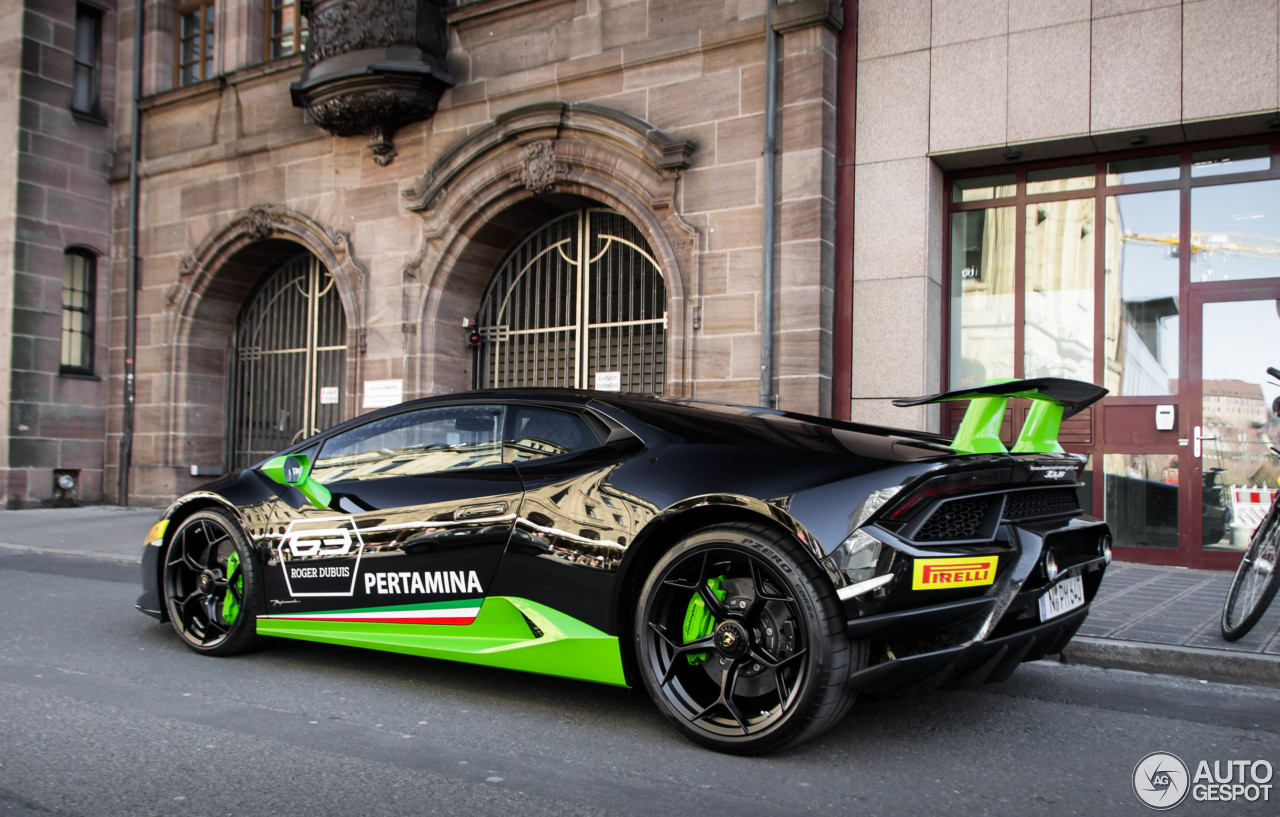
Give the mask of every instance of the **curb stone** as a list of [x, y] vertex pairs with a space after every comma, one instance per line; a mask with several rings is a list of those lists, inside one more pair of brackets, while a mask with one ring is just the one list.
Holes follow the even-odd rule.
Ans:
[[1260, 685], [1280, 688], [1280, 655], [1217, 650], [1076, 636], [1060, 655], [1060, 662], [1067, 664], [1078, 664], [1159, 674], [1172, 674], [1221, 683]]

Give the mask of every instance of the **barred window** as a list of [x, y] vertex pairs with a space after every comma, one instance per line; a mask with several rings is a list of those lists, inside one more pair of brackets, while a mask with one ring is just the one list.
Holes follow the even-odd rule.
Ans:
[[94, 255], [82, 249], [70, 249], [64, 254], [64, 273], [62, 295], [61, 364], [59, 372], [66, 374], [92, 374], [95, 330], [95, 298], [96, 260]]
[[175, 85], [180, 86], [191, 85], [213, 77], [213, 66], [216, 0], [200, 0], [196, 2], [179, 3], [176, 9], [177, 25], [175, 69], [176, 73]]
[[306, 21], [301, 13], [299, 0], [268, 0], [265, 7], [266, 17], [264, 44], [265, 50], [264, 59], [268, 61], [301, 52], [306, 50], [307, 30]]

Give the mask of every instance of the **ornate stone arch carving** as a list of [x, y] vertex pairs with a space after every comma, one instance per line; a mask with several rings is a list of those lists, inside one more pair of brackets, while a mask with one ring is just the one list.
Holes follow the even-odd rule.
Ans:
[[263, 262], [270, 262], [290, 253], [289, 244], [314, 254], [333, 277], [347, 317], [348, 368], [346, 394], [352, 395], [361, 375], [366, 327], [365, 308], [369, 273], [353, 254], [349, 234], [323, 225], [303, 213], [269, 204], [250, 207], [208, 236], [179, 262], [177, 280], [165, 289], [167, 319], [162, 330], [166, 343], [168, 407], [166, 459], [170, 464], [209, 464], [207, 446], [195, 446], [206, 459], [198, 460], [187, 449], [189, 442], [214, 433], [221, 438], [222, 426], [216, 421], [225, 411], [225, 393], [217, 400], [210, 393], [210, 381], [224, 379], [225, 361], [221, 368], [210, 363], [211, 358], [223, 359], [239, 304], [255, 283]]
[[288, 208], [267, 204], [252, 206], [220, 229], [210, 234], [196, 249], [181, 258], [178, 269], [179, 277], [165, 292], [166, 304], [180, 319], [193, 313], [202, 294], [226, 261], [248, 245], [271, 238], [282, 238], [301, 245], [319, 258], [337, 281], [350, 324], [364, 326], [364, 304], [368, 273], [352, 254], [349, 234], [336, 228], [326, 227], [308, 216]]
[[[623, 214], [644, 233], [666, 276], [669, 306], [668, 392], [682, 394], [688, 391], [698, 275], [699, 232], [679, 215], [681, 174], [690, 165], [696, 146], [691, 140], [676, 140], [634, 116], [596, 104], [551, 102], [526, 106], [499, 116], [492, 124], [455, 144], [412, 186], [402, 191], [406, 207], [423, 215], [423, 242], [418, 255], [404, 268], [405, 332], [415, 332], [418, 326], [454, 326], [473, 311], [487, 279], [476, 281], [485, 263], [497, 264], [480, 249], [484, 232], [537, 197], [553, 192], [599, 202]], [[469, 368], [469, 362], [448, 333], [424, 332], [418, 343], [421, 383], [408, 385], [420, 393], [458, 386], [437, 373]]]

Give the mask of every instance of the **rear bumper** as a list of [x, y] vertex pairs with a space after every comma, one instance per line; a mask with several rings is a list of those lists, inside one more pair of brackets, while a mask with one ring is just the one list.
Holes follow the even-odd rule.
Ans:
[[904, 687], [929, 681], [933, 687], [965, 688], [1006, 679], [1021, 662], [1036, 660], [1061, 651], [1074, 635], [1087, 616], [1089, 604], [1029, 629], [982, 641], [884, 661], [854, 673], [848, 682], [851, 687], [864, 692], [888, 693], [902, 691]]
[[[848, 636], [869, 643], [872, 664], [850, 676], [849, 686], [862, 691], [888, 693], [913, 688], [967, 687], [1007, 678], [1018, 664], [1062, 651], [1086, 618], [1108, 563], [1099, 546], [1110, 533], [1104, 522], [1077, 518], [1067, 523], [1055, 522], [1003, 526], [1001, 536], [990, 546], [1001, 562], [995, 580], [988, 586], [954, 590], [915, 589], [910, 575], [913, 560], [939, 555], [904, 543], [887, 543], [894, 551], [889, 560], [895, 579], [874, 592], [846, 602]], [[1041, 621], [1041, 597], [1069, 578], [1079, 578], [1084, 596], [1079, 606]], [[1062, 569], [1056, 575], [1044, 564], [1049, 549]], [[925, 604], [940, 594], [944, 601]]]

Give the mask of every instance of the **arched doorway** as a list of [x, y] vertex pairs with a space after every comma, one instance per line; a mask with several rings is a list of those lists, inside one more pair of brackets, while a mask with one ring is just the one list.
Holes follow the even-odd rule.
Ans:
[[305, 252], [292, 256], [267, 273], [242, 307], [236, 324], [229, 395], [229, 458], [233, 468], [244, 468], [282, 448], [342, 420], [341, 388], [344, 382], [346, 362], [346, 316], [332, 276], [315, 255]]
[[588, 208], [561, 215], [525, 237], [497, 268], [481, 302], [476, 324], [482, 340], [475, 352], [474, 386], [595, 388], [599, 374], [602, 389], [611, 381], [624, 392], [656, 394], [664, 393], [667, 320], [667, 294], [662, 271], [641, 231], [622, 215], [609, 209]]

